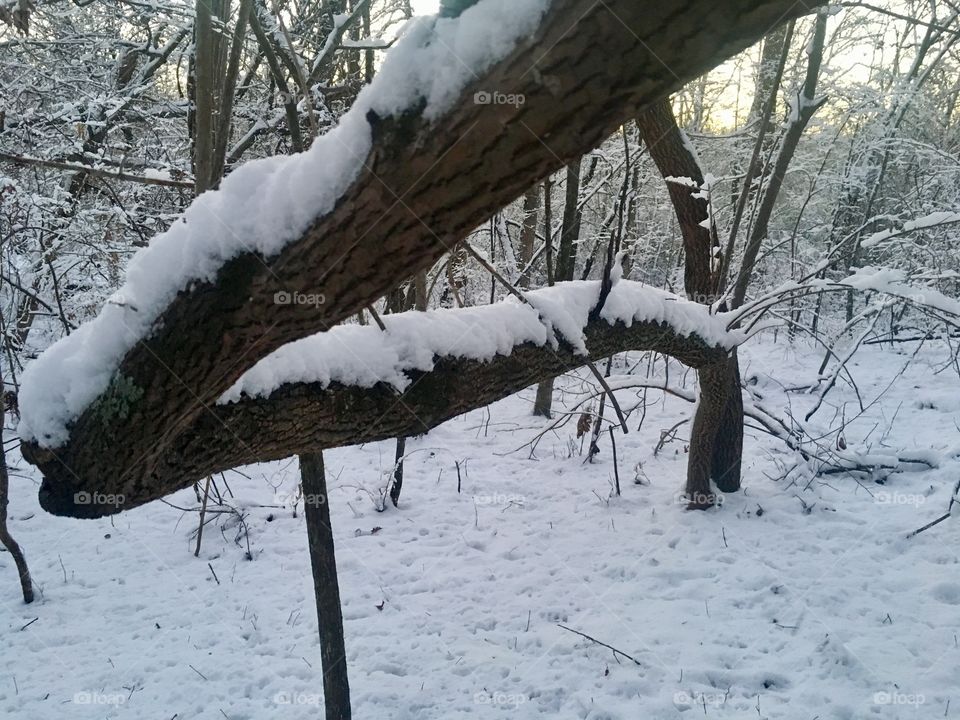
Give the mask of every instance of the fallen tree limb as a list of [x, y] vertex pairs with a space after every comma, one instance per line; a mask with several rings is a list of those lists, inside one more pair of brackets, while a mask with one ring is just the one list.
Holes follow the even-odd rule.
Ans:
[[[190, 485], [207, 475], [245, 464], [279, 459], [329, 448], [421, 434], [451, 418], [503, 398], [545, 379], [625, 350], [657, 350], [695, 368], [724, 362], [736, 335], [721, 343], [676, 330], [689, 318], [701, 318], [706, 336], [710, 327], [723, 327], [724, 317], [710, 316], [702, 305], [669, 302], [669, 294], [622, 280], [612, 293], [610, 306], [623, 312], [624, 297], [634, 297], [636, 305], [643, 306], [642, 298], [659, 298], [660, 307], [656, 314], [673, 322], [635, 321], [629, 326], [603, 317], [587, 321], [589, 303], [579, 309], [585, 323], [581, 339], [560, 339], [553, 348], [544, 331], [543, 342], [523, 341], [505, 350], [503, 332], [523, 323], [523, 313], [537, 319], [534, 307], [509, 301], [478, 308], [401, 313], [382, 317], [388, 332], [372, 326], [345, 326], [290, 346], [253, 369], [216, 404], [211, 404], [161, 457], [150, 474], [102, 476], [92, 485], [70, 475], [45, 479], [40, 492], [41, 505], [51, 513], [76, 517], [99, 517], [135, 507]], [[598, 283], [573, 283], [527, 294], [537, 304], [579, 293], [582, 301], [595, 295]], [[435, 352], [429, 369], [423, 369], [421, 355], [433, 336], [449, 336], [447, 352]], [[503, 351], [488, 359], [470, 358], [485, 331]], [[409, 348], [413, 359], [383, 360], [395, 347]], [[536, 337], [536, 327], [511, 331], [519, 338]], [[283, 382], [290, 374], [310, 378], [309, 382]], [[582, 343], [589, 350], [585, 356], [574, 347]], [[314, 370], [304, 366], [312, 362], [319, 364]]]
[[[818, 4], [792, 0], [680, 0], [676, 2], [552, 0], [536, 28], [509, 51], [492, 39], [504, 36], [503, 23], [470, 26], [476, 32], [490, 32], [490, 46], [505, 54], [487, 64], [477, 59], [475, 75], [458, 70], [459, 91], [449, 98], [433, 82], [443, 44], [430, 34], [443, 30], [456, 41], [456, 22], [470, 23], [488, 11], [482, 2], [458, 19], [423, 24], [393, 52], [422, 52], [431, 63], [423, 75], [380, 72], [378, 87], [386, 99], [359, 103], [340, 123], [347, 131], [320, 138], [304, 156], [263, 161], [251, 172], [235, 171], [218, 191], [199, 196], [188, 223], [175, 224], [167, 243], [150, 243], [161, 258], [177, 264], [181, 287], [171, 287], [145, 259], [140, 265], [130, 295], [150, 299], [139, 306], [124, 296], [107, 308], [90, 328], [82, 328], [33, 364], [23, 376], [23, 456], [43, 472], [42, 502], [51, 512], [75, 513], [70, 490], [129, 487], [128, 508], [171, 491], [201, 466], [227, 466], [262, 458], [245, 453], [228, 460], [196, 440], [197, 428], [209, 421], [209, 408], [252, 364], [287, 343], [334, 326], [388, 292], [399, 280], [432, 265], [448, 248], [538, 180], [591, 149], [643, 108], [767, 33], [771, 27]], [[385, 83], [415, 75], [421, 97], [399, 108]], [[277, 304], [277, 293], [305, 292], [324, 298], [323, 304]], [[477, 94], [494, 92], [525, 99], [517, 104], [484, 104]], [[331, 199], [317, 177], [346, 184]], [[336, 152], [337, 163], [329, 163], [324, 151]], [[194, 259], [197, 244], [210, 254]], [[311, 219], [303, 216], [312, 206], [319, 209]], [[281, 240], [270, 240], [268, 230], [281, 233]], [[440, 91], [444, 102], [430, 105]]]

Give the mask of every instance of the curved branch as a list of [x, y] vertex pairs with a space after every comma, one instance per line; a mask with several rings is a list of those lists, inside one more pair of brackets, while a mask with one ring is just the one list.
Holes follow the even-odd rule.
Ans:
[[[451, 418], [506, 397], [540, 381], [625, 350], [656, 350], [697, 369], [726, 360], [733, 335], [717, 345], [695, 334], [687, 335], [663, 321], [633, 322], [629, 325], [595, 318], [582, 329], [588, 355], [578, 354], [571, 342], [545, 343], [521, 342], [488, 360], [463, 357], [463, 343], [454, 342], [446, 352], [434, 357], [432, 370], [405, 368], [402, 392], [394, 380], [363, 380], [363, 386], [341, 382], [292, 382], [272, 390], [271, 378], [286, 371], [283, 359], [262, 374], [271, 381], [240, 383], [225, 397], [236, 401], [207, 406], [190, 429], [154, 464], [150, 476], [125, 474], [98, 477], [93, 485], [68, 476], [45, 479], [40, 493], [41, 505], [54, 514], [78, 517], [98, 517], [132, 508], [182, 488], [208, 475], [244, 464], [273, 460], [329, 448], [421, 434]], [[363, 366], [361, 353], [386, 352], [368, 342], [374, 331], [396, 346], [424, 348], [418, 329], [405, 338], [397, 320], [422, 320], [421, 329], [461, 316], [472, 347], [484, 329], [501, 346], [503, 332], [509, 330], [511, 317], [501, 313], [502, 322], [467, 324], [479, 309], [490, 317], [500, 311], [516, 311], [517, 303], [504, 302], [488, 307], [390, 315], [386, 334], [375, 328], [344, 327], [317, 337], [323, 341], [338, 333], [344, 338], [323, 346], [304, 345], [292, 365], [300, 376], [309, 376], [311, 361], [322, 366], [314, 375], [340, 377], [342, 373], [324, 366], [324, 349], [334, 349], [346, 362]], [[390, 377], [375, 364], [370, 373]], [[684, 309], [699, 312], [701, 307], [688, 303]], [[96, 498], [121, 499], [116, 502], [96, 502]], [[416, 359], [405, 362], [409, 367], [418, 364]], [[667, 319], [680, 325], [667, 311]]]
[[[186, 239], [214, 248], [176, 296], [163, 294], [163, 309], [112, 306], [96, 321], [94, 330], [81, 329], [47, 358], [35, 361], [23, 386], [24, 456], [44, 473], [47, 509], [67, 511], [60, 500], [68, 488], [131, 487], [130, 497], [145, 502], [181, 484], [170, 461], [186, 446], [198, 455], [180, 457], [183, 478], [209, 454], [190, 440], [208, 409], [254, 363], [285, 344], [326, 329], [351, 316], [394, 287], [398, 281], [432, 265], [455, 243], [534, 183], [595, 146], [643, 108], [765, 34], [770, 27], [817, 4], [784, 0], [679, 0], [670, 3], [634, 0], [552, 0], [535, 31], [490, 65], [475, 58], [478, 75], [453, 75], [460, 92], [432, 110], [425, 102], [381, 116], [361, 104], [342, 121], [350, 133], [369, 132], [370, 148], [349, 173], [343, 158], [328, 164], [324, 152], [350, 136], [352, 153], [369, 146], [342, 131], [298, 158], [266, 161], [276, 173], [266, 188], [242, 186], [257, 174], [235, 172], [220, 193], [235, 192], [239, 197], [206, 193], [197, 199], [192, 217], [216, 237]], [[292, 216], [286, 224], [275, 222], [276, 233], [297, 233], [288, 243], [266, 243], [261, 218], [241, 215], [246, 204], [273, 216], [277, 210], [257, 203], [266, 197]], [[312, 184], [324, 165], [336, 168], [345, 187], [333, 201]], [[277, 292], [300, 292], [324, 296], [324, 305], [276, 304]], [[523, 104], [478, 104], [475, 93], [492, 92], [524, 98]], [[237, 234], [236, 238], [201, 213], [228, 206], [244, 219], [216, 218]], [[438, 20], [432, 32], [449, 32], [483, 2], [457, 20]], [[27, 421], [28, 395], [40, 418], [42, 427]], [[279, 247], [269, 258], [248, 248]], [[44, 425], [46, 417], [64, 418], [69, 424]], [[141, 277], [148, 293], [162, 283]], [[315, 217], [303, 219], [311, 202], [317, 208]], [[90, 347], [107, 358], [83, 355]], [[413, 40], [428, 42], [425, 28]], [[76, 373], [62, 382], [66, 366]], [[435, 42], [423, 52], [438, 52]]]

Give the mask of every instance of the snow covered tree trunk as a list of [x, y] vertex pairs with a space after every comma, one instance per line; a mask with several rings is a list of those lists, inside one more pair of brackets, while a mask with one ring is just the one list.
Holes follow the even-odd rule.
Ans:
[[[216, 237], [192, 241], [217, 247], [202, 259], [203, 276], [172, 289], [155, 307], [122, 307], [126, 322], [99, 323], [96, 336], [72, 334], [66, 348], [88, 340], [86, 347], [121, 348], [103, 364], [87, 359], [71, 364], [81, 375], [96, 367], [93, 398], [67, 411], [68, 432], [26, 437], [22, 453], [44, 473], [40, 503], [49, 510], [68, 514], [84, 512], [72, 500], [79, 489], [101, 492], [113, 487], [128, 500], [122, 510], [168, 493], [191, 481], [180, 469], [207, 466], [222, 449], [196, 442], [196, 427], [207, 422], [217, 399], [254, 363], [285, 344], [337, 325], [388, 292], [398, 281], [434, 264], [451, 246], [539, 180], [581, 156], [654, 101], [765, 34], [771, 26], [807, 9], [788, 0], [683, 0], [673, 3], [616, 1], [609, 7], [586, 0], [553, 0], [534, 31], [462, 81], [434, 116], [420, 95], [382, 115], [362, 107], [345, 116], [342, 126], [371, 139], [368, 153], [348, 172], [322, 152], [296, 158], [299, 171], [323, 174], [320, 166], [342, 168], [345, 179], [328, 205], [315, 199], [330, 188], [300, 179], [253, 188], [237, 181], [213, 197], [222, 211], [243, 215], [244, 201], [270, 189], [279, 206], [296, 188], [314, 213], [300, 230], [289, 230], [289, 217], [267, 228], [263, 217], [249, 218], [238, 238], [212, 230]], [[475, 93], [493, 90], [526, 98], [521, 105], [476, 103]], [[324, 297], [322, 305], [275, 302], [278, 293], [311, 293]], [[275, 233], [296, 232], [267, 256], [252, 250]], [[294, 168], [275, 159], [244, 176], [249, 181], [266, 167], [285, 178]], [[437, 42], [406, 52], [436, 62]], [[211, 193], [203, 193], [193, 207], [209, 208]], [[243, 450], [232, 464], [259, 459]], [[173, 230], [189, 234], [196, 224], [179, 224]], [[36, 389], [55, 378], [48, 377], [23, 387]], [[34, 373], [45, 373], [38, 359]], [[70, 378], [81, 385], [91, 378]]]
[[342, 613], [334, 545], [322, 452], [301, 453], [300, 462], [305, 514], [318, 620], [321, 653], [326, 720], [351, 720], [351, 710]]

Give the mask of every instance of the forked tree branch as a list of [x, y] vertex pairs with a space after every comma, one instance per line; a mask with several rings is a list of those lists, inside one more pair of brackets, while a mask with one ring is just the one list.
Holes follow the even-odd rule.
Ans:
[[[275, 455], [273, 450], [229, 456], [204, 443], [210, 436], [198, 431], [208, 420], [208, 409], [253, 363], [291, 341], [328, 329], [387, 293], [398, 281], [432, 265], [470, 231], [539, 180], [595, 146], [653, 102], [763, 36], [777, 24], [818, 4], [815, 0], [678, 0], [669, 3], [646, 0], [552, 0], [536, 31], [467, 85], [447, 110], [433, 118], [414, 108], [396, 117], [368, 116], [374, 142], [361, 170], [330, 211], [314, 219], [305, 232], [271, 258], [250, 251], [224, 263], [213, 280], [197, 282], [177, 296], [152, 324], [151, 334], [127, 351], [108, 388], [70, 424], [68, 440], [56, 447], [40, 438], [23, 444], [23, 455], [43, 471], [43, 505], [53, 512], [75, 513], [71, 498], [76, 491], [123, 486], [139, 504], [192, 481], [199, 467], [226, 467]], [[324, 295], [324, 305], [275, 304], [274, 295], [281, 291]], [[478, 104], [473, 96], [482, 90], [525, 98], [514, 105]], [[605, 353], [629, 346], [612, 330], [600, 334], [610, 343]], [[338, 421], [347, 423], [354, 407], [333, 403]], [[117, 326], [116, 338], [127, 337], [130, 329]], [[520, 380], [505, 380], [498, 387], [516, 387]], [[392, 428], [389, 436], [405, 434], [406, 428]], [[540, 378], [524, 372], [523, 384]], [[310, 422], [318, 426], [334, 418], [318, 418]], [[275, 451], [293, 451], [298, 441]]]

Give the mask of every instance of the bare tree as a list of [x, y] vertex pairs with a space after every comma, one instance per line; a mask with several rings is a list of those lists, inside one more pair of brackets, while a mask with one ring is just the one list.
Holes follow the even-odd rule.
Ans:
[[[19, 576], [24, 602], [30, 604], [34, 599], [34, 593], [31, 578], [24, 554], [19, 546], [10, 533], [7, 525], [8, 519], [9, 487], [9, 476], [6, 461], [5, 449], [2, 442], [0, 442], [0, 542], [8, 551], [13, 559]], [[3, 427], [5, 418], [5, 408], [0, 405], [0, 431]]]

